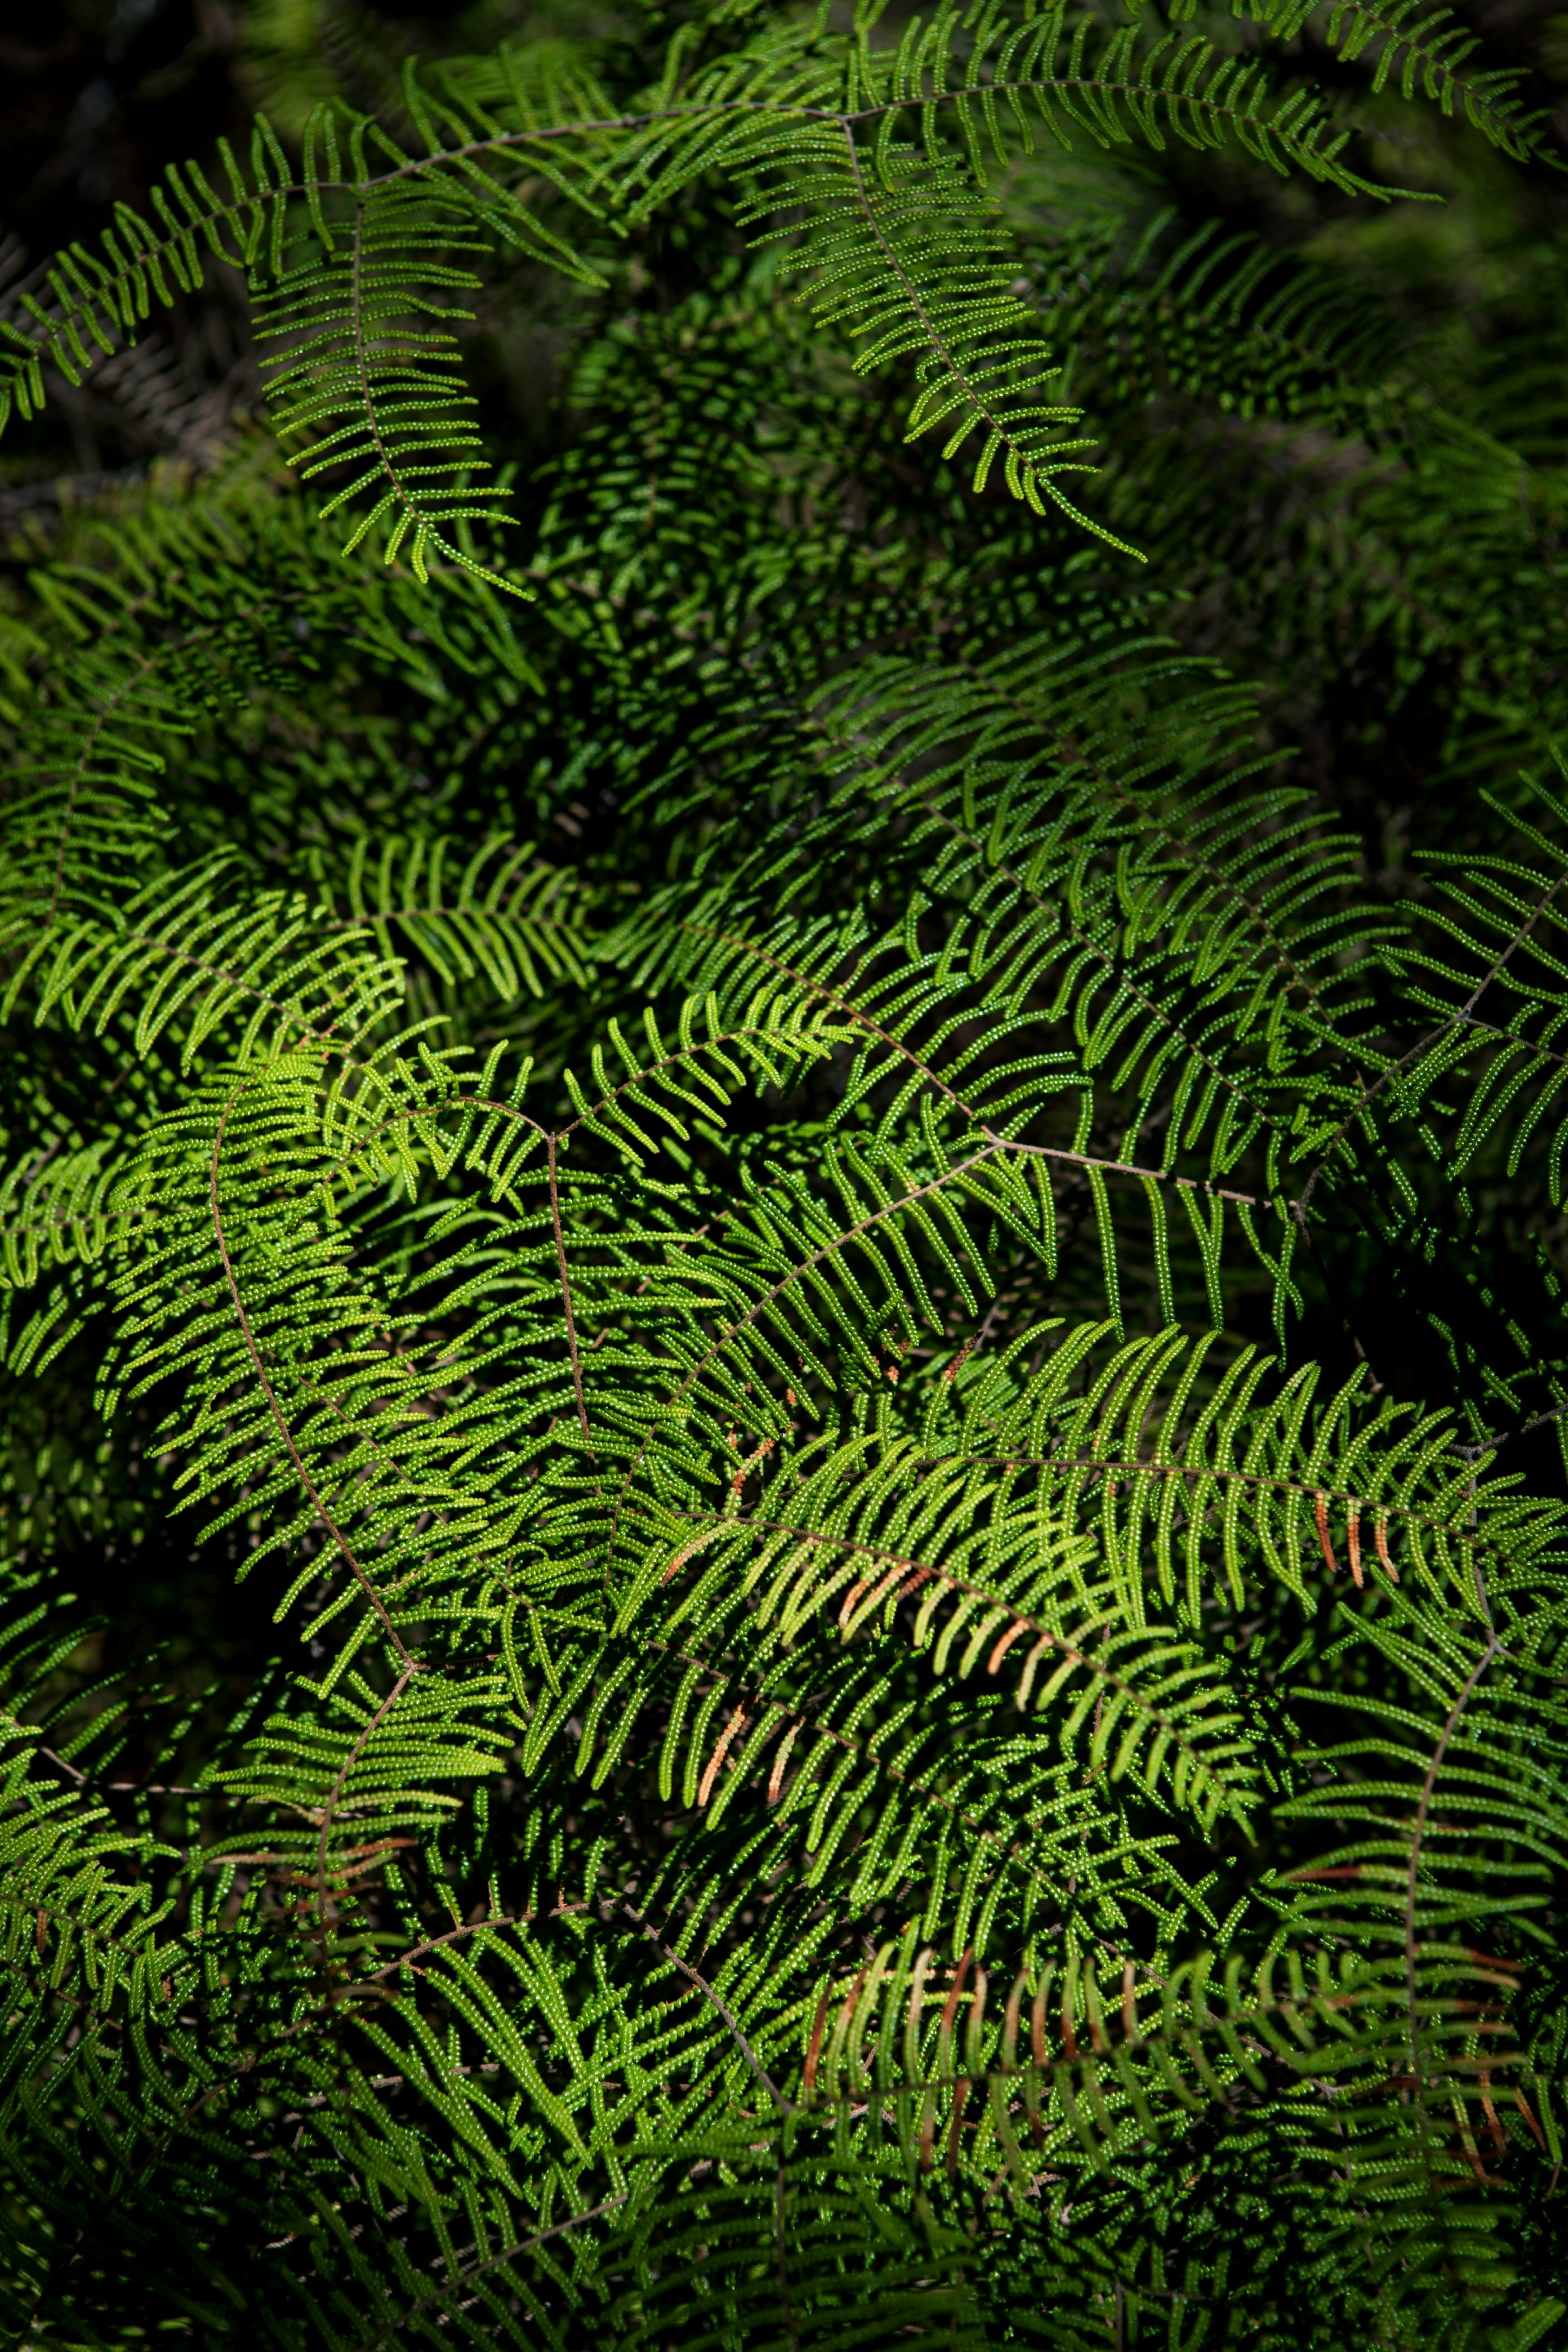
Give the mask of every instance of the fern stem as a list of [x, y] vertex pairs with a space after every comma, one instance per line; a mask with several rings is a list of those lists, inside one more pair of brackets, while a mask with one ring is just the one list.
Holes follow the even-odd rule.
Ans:
[[246, 1347], [275, 1424], [311, 1504], [383, 1627], [384, 1633], [409, 1674], [419, 1670], [417, 1663], [406, 1647], [374, 1585], [329, 1509], [294, 1440], [254, 1336], [237, 1281], [224, 1229], [218, 1185], [219, 1166], [228, 1118], [245, 1086], [244, 1081], [228, 1095], [217, 1126], [211, 1160], [209, 1195], [211, 1217], [224, 1276]]

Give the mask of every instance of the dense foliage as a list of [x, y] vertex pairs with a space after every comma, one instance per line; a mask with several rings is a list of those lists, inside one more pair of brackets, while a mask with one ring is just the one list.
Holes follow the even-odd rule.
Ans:
[[419, 27], [258, 4], [196, 152], [53, 257], [10, 249], [0, 352], [7, 424], [0, 681], [14, 751], [0, 818], [6, 1540], [0, 1564], [0, 2316], [16, 2347], [490, 2345], [822, 2352], [883, 2347], [1567, 2347], [1568, 1489], [1568, 800], [1555, 747], [1568, 719], [1568, 194], [1555, 116], [1563, 21], [1353, 1], [787, 11], [744, 0], [526, 21], [498, 5]]

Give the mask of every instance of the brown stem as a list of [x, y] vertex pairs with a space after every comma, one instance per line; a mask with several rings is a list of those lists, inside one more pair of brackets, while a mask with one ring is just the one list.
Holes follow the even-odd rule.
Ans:
[[318, 1839], [316, 1869], [313, 1887], [318, 1920], [317, 1937], [322, 1973], [323, 1997], [331, 2006], [336, 1998], [328, 1964], [327, 1880], [326, 1875], [327, 1849], [338, 1806], [351, 1771], [381, 1723], [392, 1710], [416, 1669], [411, 1659], [386, 1696], [349, 1748], [322, 1809]]
[[218, 1189], [218, 1171], [228, 1116], [244, 1087], [244, 1081], [232, 1091], [225, 1104], [216, 1135], [210, 1171], [210, 1206], [220, 1260], [244, 1340], [272, 1418], [299, 1476], [320, 1518], [360, 1586], [404, 1665], [413, 1672], [419, 1668], [393, 1622], [380, 1597], [331, 1514], [299, 1450], [279, 1405], [242, 1298], [225, 1235]]
[[1423, 2078], [1415, 2002], [1415, 1973], [1418, 1949], [1415, 1930], [1418, 1866], [1429, 1811], [1436, 1781], [1458, 1724], [1469, 1697], [1500, 1647], [1495, 1632], [1491, 1633], [1479, 1657], [1464, 1683], [1445, 1722], [1425, 1779], [1413, 1825], [1405, 1906], [1405, 1938], [1406, 2007], [1412, 2069], [1419, 2083]]
[[548, 1181], [554, 1239], [576, 1407], [582, 1434], [591, 1457], [595, 1459], [585, 1402], [560, 1204], [556, 1161], [556, 1137], [552, 1131], [547, 1135]]
[[797, 2111], [795, 2103], [786, 2096], [765, 2069], [731, 2009], [715, 1989], [659, 1936], [645, 1915], [623, 1900], [618, 1906], [666, 1958], [700, 1990], [721, 2018], [742, 2053], [752, 2074], [769, 2096], [778, 2115], [788, 2116]]
[[627, 2202], [629, 2192], [624, 2192], [511, 2243], [500, 2252], [459, 2273], [444, 2287], [435, 2290], [366, 2342], [362, 2352], [377, 2352], [395, 2336], [401, 2340], [414, 2322], [425, 2313], [447, 2302], [451, 2293], [570, 2230], [620, 2208]]

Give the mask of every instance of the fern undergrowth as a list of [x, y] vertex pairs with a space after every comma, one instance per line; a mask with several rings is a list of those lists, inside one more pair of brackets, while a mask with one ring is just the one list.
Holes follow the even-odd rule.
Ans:
[[[201, 457], [38, 515], [10, 549], [0, 671], [11, 754], [0, 821], [5, 1536], [0, 1569], [0, 2317], [16, 2352], [142, 2342], [350, 2347], [1300, 2347], [1510, 2352], [1567, 2347], [1568, 1920], [1568, 826], [1563, 160], [1552, 88], [1493, 20], [1360, 4], [1085, 11], [981, 0], [927, 11], [648, 6], [601, 26], [518, 24], [365, 87], [327, 43], [308, 88], [19, 280], [0, 323], [7, 447], [221, 286], [244, 288], [264, 398]], [[1494, 226], [1491, 290], [1460, 298], [1438, 197]], [[507, 354], [532, 319], [555, 339], [557, 407], [510, 399]]]

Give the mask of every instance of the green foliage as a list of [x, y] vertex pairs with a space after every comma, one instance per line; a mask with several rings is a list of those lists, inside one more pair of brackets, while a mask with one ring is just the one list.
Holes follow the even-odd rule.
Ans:
[[[0, 653], [13, 760], [0, 817], [7, 1546], [0, 1570], [1, 2312], [16, 2345], [578, 2346], [1518, 2348], [1568, 2344], [1563, 2233], [1568, 1766], [1568, 1349], [1562, 1328], [1568, 807], [1549, 783], [1563, 690], [1562, 431], [1552, 130], [1516, 67], [1441, 10], [1100, 16], [992, 5], [882, 20], [729, 6], [410, 67], [384, 121], [323, 96], [165, 180], [148, 214], [57, 258], [0, 325], [19, 424], [225, 268], [241, 271], [270, 376], [267, 415], [200, 472], [154, 477], [16, 544]], [[1510, 301], [1478, 320], [1389, 310], [1332, 224], [1383, 204], [1395, 136], [1468, 190], [1520, 187]], [[571, 400], [548, 429], [488, 421], [507, 322], [559, 279], [571, 325]], [[1399, 761], [1417, 779], [1418, 870], [1368, 779]], [[1320, 225], [1304, 256], [1267, 209], [1276, 176]], [[1262, 228], [1227, 226], [1215, 192], [1241, 185]]]

